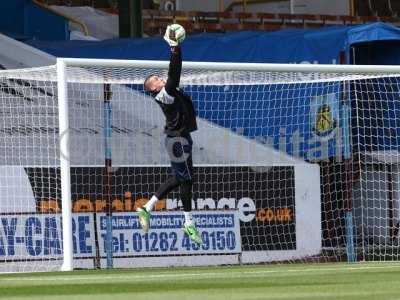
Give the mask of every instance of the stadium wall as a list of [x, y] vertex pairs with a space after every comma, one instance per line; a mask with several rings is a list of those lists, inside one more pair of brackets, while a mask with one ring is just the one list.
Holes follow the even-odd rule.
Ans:
[[[308, 14], [321, 14], [344, 15], [350, 15], [349, 0], [343, 0], [334, 1], [324, 0], [318, 1], [310, 0], [293, 0], [289, 1], [270, 1], [260, 4], [246, 4], [246, 11], [253, 12], [285, 13]], [[219, 1], [205, 1], [201, 2], [193, 0], [176, 0], [176, 6], [177, 10], [197, 11], [220, 11]], [[227, 8], [234, 0], [224, 0], [224, 8]], [[234, 11], [241, 11], [243, 10], [242, 6], [234, 7]]]
[[0, 8], [1, 13], [0, 24], [0, 30], [4, 33], [16, 38], [24, 40], [30, 39], [51, 40], [69, 40], [69, 28], [68, 21], [61, 17], [44, 10], [38, 7], [29, 0], [14, 0], [12, 1], [0, 1]]

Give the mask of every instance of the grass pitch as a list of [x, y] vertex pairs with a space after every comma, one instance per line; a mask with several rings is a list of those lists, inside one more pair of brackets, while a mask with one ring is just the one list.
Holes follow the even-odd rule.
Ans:
[[378, 263], [363, 263], [361, 264], [323, 264], [313, 265], [307, 264], [251, 266], [147, 269], [75, 271], [66, 273], [4, 274], [0, 275], [0, 299], [59, 299], [100, 300], [105, 299], [118, 300], [127, 299], [131, 300], [146, 299], [156, 300], [160, 299], [173, 300], [177, 299], [181, 300], [188, 299], [214, 300], [279, 299], [400, 299], [400, 264]]

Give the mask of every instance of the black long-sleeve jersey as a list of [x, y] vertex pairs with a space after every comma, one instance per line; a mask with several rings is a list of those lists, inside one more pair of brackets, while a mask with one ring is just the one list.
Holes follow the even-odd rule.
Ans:
[[197, 130], [196, 113], [191, 98], [179, 89], [179, 85], [182, 67], [182, 59], [180, 47], [174, 47], [171, 51], [170, 61], [167, 81], [165, 87], [163, 87], [159, 93], [155, 95], [155, 99], [161, 108], [166, 118], [165, 133], [170, 136], [181, 136]]

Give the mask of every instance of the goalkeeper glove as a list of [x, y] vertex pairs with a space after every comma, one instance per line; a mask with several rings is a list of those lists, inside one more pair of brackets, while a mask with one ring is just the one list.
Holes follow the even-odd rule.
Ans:
[[167, 26], [166, 33], [165, 31], [164, 39], [171, 47], [175, 47], [182, 43], [186, 37], [185, 30], [181, 25], [177, 24], [174, 24]]

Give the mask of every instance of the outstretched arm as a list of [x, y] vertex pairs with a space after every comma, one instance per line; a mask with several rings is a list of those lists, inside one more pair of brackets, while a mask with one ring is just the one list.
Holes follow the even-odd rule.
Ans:
[[168, 77], [165, 87], [166, 92], [170, 95], [173, 95], [175, 90], [179, 85], [182, 67], [182, 59], [180, 46], [178, 45], [179, 46], [171, 47], [171, 53], [169, 66]]

